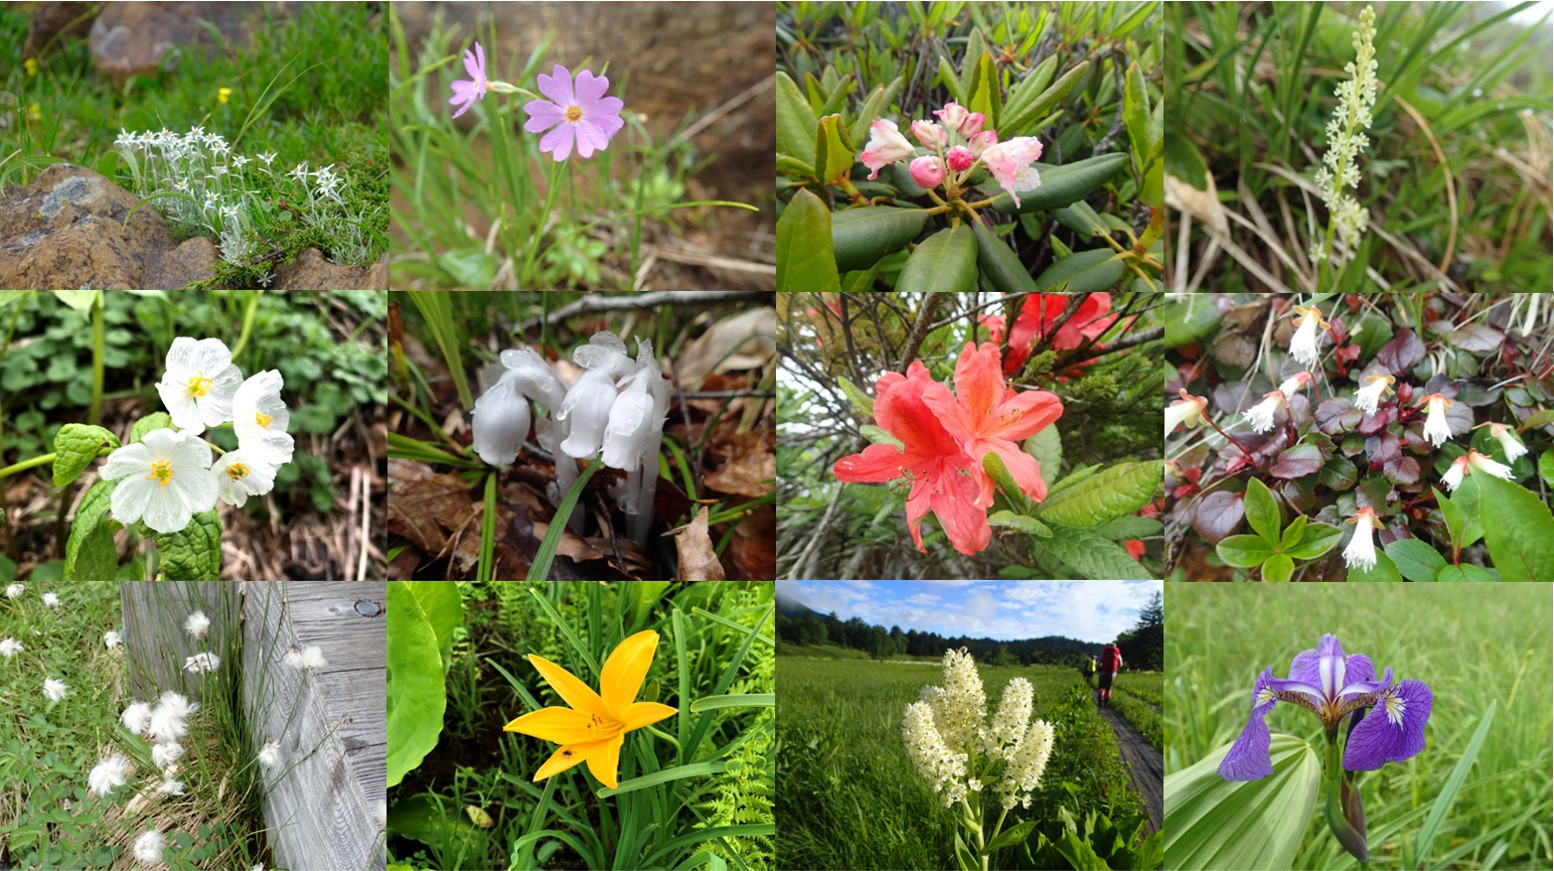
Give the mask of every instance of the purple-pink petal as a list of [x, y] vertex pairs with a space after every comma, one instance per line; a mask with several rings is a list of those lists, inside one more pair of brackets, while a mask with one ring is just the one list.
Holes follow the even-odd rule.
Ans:
[[608, 78], [603, 76], [595, 76], [591, 71], [584, 69], [577, 74], [575, 82], [575, 99], [579, 105], [586, 109], [591, 108], [591, 104], [603, 97], [608, 88], [609, 82]]
[[573, 103], [573, 87], [570, 73], [566, 68], [560, 65], [555, 65], [551, 75], [539, 74], [537, 80], [540, 92], [557, 104], [564, 107]]
[[563, 109], [546, 100], [532, 100], [525, 104], [523, 108], [528, 117], [524, 127], [527, 132], [540, 133], [564, 121], [565, 114]]
[[466, 50], [464, 54], [464, 66], [468, 75], [477, 85], [485, 79], [483, 50], [477, 41], [474, 50]]
[[618, 115], [623, 108], [624, 104], [619, 98], [611, 96], [596, 100], [581, 106], [586, 116], [593, 116]]
[[[1350, 733], [1346, 745], [1343, 762], [1345, 770], [1362, 771], [1379, 769], [1387, 762], [1402, 762], [1423, 751], [1426, 745], [1424, 732], [1433, 704], [1433, 695], [1426, 683], [1416, 680], [1405, 680], [1396, 687], [1383, 693], [1379, 701]], [[1393, 709], [1389, 707], [1389, 697], [1394, 707], [1400, 701], [1403, 707], [1393, 720]]]
[[1246, 725], [1218, 767], [1219, 776], [1231, 781], [1252, 781], [1261, 779], [1272, 774], [1270, 751], [1271, 738], [1265, 719], [1267, 714], [1276, 704], [1275, 698], [1258, 705], [1258, 697], [1274, 682], [1270, 667], [1259, 675], [1253, 689], [1253, 704]]
[[579, 156], [586, 159], [592, 156], [593, 152], [603, 150], [608, 146], [610, 135], [597, 125], [586, 119], [577, 124], [576, 134], [577, 138], [577, 147]]
[[551, 153], [557, 162], [564, 161], [571, 153], [574, 143], [574, 124], [561, 124], [543, 136], [539, 145], [540, 151]]

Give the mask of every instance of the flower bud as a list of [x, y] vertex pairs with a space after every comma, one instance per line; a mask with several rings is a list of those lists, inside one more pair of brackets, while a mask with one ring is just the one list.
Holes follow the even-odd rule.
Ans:
[[976, 158], [973, 152], [965, 146], [957, 146], [947, 151], [946, 158], [950, 171], [963, 172], [969, 169], [975, 164]]
[[938, 150], [943, 148], [947, 140], [947, 132], [937, 123], [925, 120], [917, 120], [912, 122], [911, 131], [921, 144], [929, 148]]
[[997, 133], [991, 130], [986, 130], [969, 137], [968, 145], [973, 156], [980, 157], [986, 149], [998, 143]]
[[974, 112], [969, 114], [959, 125], [959, 132], [968, 139], [980, 133], [985, 122], [985, 117], [983, 113]]
[[909, 167], [912, 177], [920, 186], [930, 189], [938, 187], [944, 180], [946, 174], [943, 164], [937, 156], [931, 155], [917, 158], [910, 163]]
[[970, 113], [963, 107], [952, 101], [939, 110], [933, 112], [947, 127], [959, 129]]

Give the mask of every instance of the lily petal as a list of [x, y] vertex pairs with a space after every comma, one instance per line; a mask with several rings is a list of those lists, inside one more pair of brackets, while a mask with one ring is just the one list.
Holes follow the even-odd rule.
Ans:
[[592, 756], [602, 753], [613, 740], [618, 746], [621, 739], [619, 735], [611, 739], [593, 742], [564, 745], [558, 748], [534, 775], [533, 781], [537, 782], [574, 767]]
[[539, 656], [531, 654], [528, 658], [544, 679], [570, 707], [587, 714], [608, 715], [608, 711], [599, 695], [584, 682], [562, 667]]
[[655, 702], [634, 702], [626, 709], [622, 721], [623, 726], [622, 731], [627, 732], [645, 727], [677, 714], [678, 710], [667, 705]]
[[559, 744], [569, 744], [584, 743], [595, 738], [588, 728], [592, 721], [591, 715], [574, 709], [553, 706], [543, 708], [518, 717], [504, 726], [504, 731], [516, 732]]
[[617, 735], [612, 739], [603, 743], [603, 747], [599, 751], [590, 753], [587, 757], [588, 768], [598, 780], [606, 786], [613, 789], [618, 786], [619, 755], [623, 745], [624, 735]]
[[604, 703], [614, 719], [621, 720], [640, 690], [646, 675], [653, 661], [659, 641], [659, 634], [652, 630], [645, 630], [625, 639], [611, 652], [601, 671], [601, 695]]

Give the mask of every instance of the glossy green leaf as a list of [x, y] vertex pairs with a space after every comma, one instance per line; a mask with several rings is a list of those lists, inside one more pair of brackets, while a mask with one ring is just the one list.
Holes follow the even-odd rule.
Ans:
[[1417, 539], [1398, 539], [1385, 546], [1384, 551], [1392, 560], [1401, 576], [1411, 581], [1420, 582], [1429, 582], [1434, 581], [1441, 568], [1447, 565], [1447, 560], [1432, 547]]
[[1247, 484], [1244, 500], [1246, 519], [1253, 530], [1273, 546], [1279, 542], [1283, 521], [1282, 509], [1268, 488], [1258, 478], [1250, 478]]
[[1544, 451], [1540, 457], [1537, 466], [1540, 476], [1546, 485], [1550, 487], [1554, 487], [1554, 447]]
[[1059, 260], [1042, 272], [1035, 280], [1039, 289], [1046, 291], [1060, 288], [1074, 293], [1102, 291], [1113, 287], [1122, 276], [1125, 266], [1112, 249], [1103, 248], [1076, 252]]
[[1309, 519], [1304, 515], [1297, 515], [1284, 531], [1280, 539], [1280, 549], [1287, 551], [1301, 542], [1304, 538]]
[[[1040, 174], [1041, 185], [1034, 190], [1021, 192], [1018, 207], [1009, 196], [999, 196], [992, 206], [998, 213], [1009, 214], [1048, 211], [1071, 205], [1097, 190], [1125, 169], [1129, 163], [1129, 155], [1121, 153], [1101, 155], [1062, 165], [1033, 164]], [[989, 193], [998, 193], [996, 188]]]
[[839, 114], [831, 114], [820, 119], [817, 126], [815, 151], [816, 159], [815, 169], [820, 180], [827, 183], [838, 183], [848, 176], [856, 159], [856, 153], [845, 143], [841, 126], [843, 117]]
[[1136, 511], [1149, 501], [1162, 485], [1163, 463], [1158, 460], [1117, 464], [1078, 484], [1048, 495], [1047, 499], [1041, 506], [1038, 516], [1042, 521], [1072, 527], [1091, 528]]
[[1081, 240], [1109, 236], [1110, 229], [1098, 213], [1087, 202], [1080, 200], [1068, 206], [1054, 211], [1053, 216], [1059, 223], [1080, 234]]
[[777, 289], [782, 292], [839, 292], [841, 284], [832, 250], [831, 212], [819, 197], [807, 190], [800, 190], [794, 195], [777, 224]]
[[1163, 206], [1163, 161], [1162, 132], [1156, 108], [1151, 106], [1148, 89], [1141, 66], [1135, 59], [1129, 66], [1124, 77], [1123, 121], [1128, 132], [1136, 174], [1145, 180], [1140, 190], [1140, 201], [1157, 209]]
[[1054, 486], [1062, 465], [1063, 447], [1060, 433], [1056, 425], [1049, 425], [1023, 442], [1022, 449], [1037, 460], [1042, 480], [1050, 490]]
[[1018, 508], [1024, 509], [1028, 504], [1028, 500], [999, 455], [995, 452], [990, 451], [983, 456], [982, 465], [985, 472], [995, 483], [1007, 499]]
[[1481, 516], [1485, 541], [1494, 565], [1504, 581], [1554, 581], [1554, 518], [1545, 502], [1519, 484], [1490, 475], [1475, 472], [1472, 477], [1476, 479], [1481, 496], [1481, 510], [1493, 516]]
[[56, 487], [63, 487], [75, 481], [93, 460], [100, 456], [104, 456], [121, 446], [118, 438], [111, 432], [103, 427], [69, 422], [60, 428], [54, 442], [55, 459], [53, 465], [53, 481]]
[[988, 521], [991, 526], [1012, 528], [1042, 538], [1050, 538], [1053, 534], [1052, 529], [1035, 518], [1017, 514], [1007, 510], [1002, 510], [991, 513], [988, 517]]
[[1165, 346], [1168, 350], [1199, 342], [1214, 333], [1222, 317], [1216, 306], [1193, 294], [1187, 302], [1168, 303], [1164, 309]]
[[965, 223], [957, 227], [946, 228], [928, 237], [909, 255], [895, 286], [896, 292], [970, 292], [976, 290], [977, 268], [977, 250], [973, 232]]
[[985, 116], [985, 129], [1001, 129], [998, 123], [1001, 95], [998, 72], [990, 54], [984, 51], [979, 56], [967, 91], [968, 101], [967, 107], [973, 112], [980, 112]]
[[1056, 69], [1058, 58], [1057, 54], [1050, 54], [1013, 86], [1005, 102], [1003, 110], [1005, 118], [1015, 118], [1029, 108], [1051, 81]]
[[1376, 552], [1376, 563], [1371, 569], [1366, 569], [1361, 566], [1350, 567], [1346, 577], [1347, 582], [1401, 582], [1402, 578], [1396, 566], [1391, 559], [1385, 552]]
[[1115, 519], [1095, 528], [1096, 533], [1114, 541], [1123, 541], [1161, 535], [1163, 531], [1163, 523], [1157, 518], [1128, 515]]
[[417, 582], [403, 582], [416, 598], [436, 636], [445, 673], [451, 665], [452, 638], [454, 630], [463, 623], [463, 613], [462, 602], [457, 585], [449, 582], [421, 581]]
[[1459, 565], [1448, 565], [1442, 568], [1434, 580], [1440, 582], [1497, 582], [1498, 578], [1480, 566], [1470, 563], [1463, 563]]
[[1164, 132], [1163, 147], [1167, 173], [1200, 191], [1208, 191], [1208, 173], [1207, 166], [1198, 148], [1183, 131], [1172, 129]]
[[417, 596], [403, 583], [390, 583], [387, 592], [387, 668], [386, 673], [387, 785], [392, 787], [400, 782], [405, 774], [417, 767], [439, 741], [447, 701], [437, 635]]
[[1300, 560], [1311, 560], [1322, 556], [1338, 544], [1342, 537], [1343, 531], [1339, 527], [1319, 522], [1309, 522], [1299, 543], [1284, 549], [1292, 558]]
[[1260, 565], [1274, 553], [1274, 546], [1260, 536], [1243, 534], [1230, 536], [1220, 541], [1216, 547], [1216, 551], [1222, 561], [1229, 565], [1240, 568], [1253, 568]]
[[1276, 553], [1269, 557], [1262, 565], [1262, 576], [1264, 581], [1271, 582], [1289, 582], [1294, 570], [1294, 562], [1287, 553]]
[[873, 120], [879, 117], [884, 106], [890, 101], [901, 86], [904, 79], [898, 76], [889, 86], [876, 86], [855, 111], [853, 116], [854, 120], [848, 129], [848, 137], [850, 142], [856, 145], [864, 142], [868, 135], [868, 131]]
[[816, 115], [800, 89], [785, 72], [777, 72], [776, 77], [777, 107], [776, 111], [778, 150], [813, 166], [815, 162], [815, 133], [818, 122]]
[[927, 217], [926, 211], [921, 209], [877, 206], [848, 209], [831, 214], [831, 231], [836, 269], [841, 272], [868, 269], [889, 253], [899, 250], [921, 234]]
[[181, 530], [171, 533], [153, 533], [161, 560], [159, 573], [168, 580], [219, 580], [221, 564], [221, 525], [216, 510], [195, 513], [188, 525]]
[[1053, 536], [1039, 541], [1043, 548], [1083, 577], [1095, 580], [1152, 580], [1152, 575], [1120, 546], [1088, 529], [1059, 528], [1053, 530]]
[[[117, 566], [117, 552], [113, 549], [112, 532], [117, 524], [108, 517], [112, 494], [121, 479], [111, 481], [99, 480], [90, 487], [81, 498], [67, 538], [64, 576], [66, 580], [101, 581], [113, 580]], [[106, 539], [97, 531], [101, 528], [107, 531]], [[114, 564], [111, 570], [108, 565], [110, 561]]]
[[1321, 761], [1317, 752], [1299, 738], [1275, 732], [1271, 737], [1270, 747], [1273, 775], [1256, 781], [1226, 781], [1216, 769], [1230, 748], [1228, 743], [1192, 766], [1166, 776], [1164, 783], [1164, 823], [1166, 867], [1183, 871], [1194, 869], [1287, 869], [1295, 866], [1293, 860], [1315, 811], [1321, 787]]
[[1045, 115], [1072, 92], [1088, 70], [1089, 62], [1083, 61], [1065, 72], [1055, 81], [1016, 113], [1007, 113], [998, 129], [1001, 140], [1020, 135], [1029, 135], [1035, 132], [1028, 126]]
[[1006, 293], [1035, 292], [1037, 287], [1029, 272], [1008, 245], [996, 235], [993, 230], [979, 220], [972, 223], [977, 245], [977, 260], [980, 271], [995, 291]]

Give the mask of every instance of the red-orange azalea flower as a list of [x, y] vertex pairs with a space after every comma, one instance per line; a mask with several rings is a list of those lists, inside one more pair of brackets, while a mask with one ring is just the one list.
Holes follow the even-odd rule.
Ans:
[[533, 781], [540, 781], [586, 761], [589, 769], [602, 784], [613, 789], [618, 786], [617, 773], [625, 733], [653, 724], [677, 713], [676, 709], [660, 703], [634, 701], [654, 658], [659, 639], [657, 631], [647, 630], [626, 638], [611, 652], [601, 671], [599, 693], [564, 668], [534, 654], [527, 658], [569, 707], [546, 707], [522, 716], [504, 725], [504, 731], [517, 732], [563, 745], [534, 773]]
[[891, 372], [877, 380], [874, 410], [877, 424], [904, 445], [899, 448], [891, 444], [872, 444], [861, 453], [841, 458], [832, 469], [839, 481], [883, 483], [903, 478], [912, 479], [906, 505], [909, 528], [919, 551], [925, 553], [920, 530], [921, 519], [932, 509], [956, 550], [969, 556], [985, 548], [992, 537], [984, 509], [978, 507], [981, 490], [979, 463], [968, 456], [934, 411], [923, 401], [926, 390], [938, 386], [922, 363], [913, 360], [906, 376]]
[[1021, 449], [1018, 441], [1032, 436], [1053, 423], [1063, 412], [1062, 402], [1054, 394], [1038, 390], [1018, 392], [1008, 387], [1000, 371], [998, 346], [990, 342], [978, 346], [968, 342], [957, 361], [954, 394], [945, 386], [935, 383], [925, 393], [924, 402], [933, 410], [967, 455], [975, 460], [974, 473], [982, 487], [977, 506], [985, 508], [993, 504], [994, 481], [982, 470], [981, 459], [989, 452], [997, 454], [1016, 483], [1027, 496], [1038, 501], [1045, 500], [1047, 490], [1036, 459]]
[[1025, 297], [1020, 314], [1009, 332], [1009, 353], [1003, 369], [1008, 375], [1017, 372], [1027, 359], [1037, 339], [1051, 336], [1050, 347], [1055, 350], [1066, 350], [1080, 347], [1086, 339], [1098, 338], [1116, 322], [1117, 315], [1108, 315], [1111, 306], [1110, 293], [1096, 292], [1088, 295], [1073, 316], [1059, 326], [1072, 294], [1058, 293], [1031, 294]]

